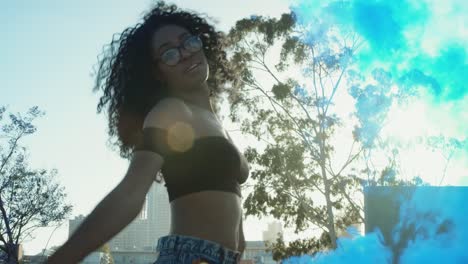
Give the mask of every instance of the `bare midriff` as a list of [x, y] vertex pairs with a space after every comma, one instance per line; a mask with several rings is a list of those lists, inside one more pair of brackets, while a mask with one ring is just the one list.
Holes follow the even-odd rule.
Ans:
[[182, 235], [191, 236], [215, 242], [231, 250], [238, 251], [239, 239], [239, 226], [242, 215], [242, 200], [237, 194], [228, 192], [209, 190], [190, 194], [176, 199], [171, 202], [171, 224], [170, 235]]
[[[239, 242], [239, 226], [241, 222], [242, 212], [242, 200], [237, 194], [229, 192], [212, 190], [208, 190], [200, 192], [193, 193], [177, 198], [171, 202], [171, 225], [170, 234], [191, 236], [215, 242], [231, 250], [238, 251]], [[195, 132], [195, 137], [199, 138], [207, 136], [214, 136], [227, 137], [221, 123], [214, 113], [200, 108], [191, 106], [192, 117], [190, 122]]]

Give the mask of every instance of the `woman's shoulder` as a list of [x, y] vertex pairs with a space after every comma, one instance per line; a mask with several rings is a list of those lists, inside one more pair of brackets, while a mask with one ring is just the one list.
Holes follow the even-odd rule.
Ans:
[[145, 118], [143, 127], [161, 127], [159, 126], [168, 127], [164, 125], [176, 121], [189, 121], [192, 115], [191, 109], [187, 106], [183, 100], [178, 98], [172, 97], [167, 97], [158, 101], [148, 113]]

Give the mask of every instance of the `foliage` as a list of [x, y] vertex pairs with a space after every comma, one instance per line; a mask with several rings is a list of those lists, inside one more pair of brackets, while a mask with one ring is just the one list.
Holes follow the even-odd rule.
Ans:
[[[238, 79], [229, 91], [230, 113], [231, 122], [241, 122], [241, 131], [267, 143], [263, 152], [251, 147], [247, 148], [244, 154], [253, 168], [250, 173], [254, 188], [243, 203], [247, 215], [270, 215], [285, 222], [286, 226], [294, 226], [296, 234], [311, 228], [321, 230], [315, 238], [295, 241], [286, 246], [281, 238], [270, 246], [275, 260], [304, 253], [313, 254], [320, 250], [336, 248], [337, 233], [346, 229], [349, 225], [363, 222], [362, 190], [365, 184], [402, 185], [421, 183], [417, 181], [403, 181], [396, 178], [397, 169], [394, 157], [390, 153], [387, 167], [375, 168], [367, 165], [373, 149], [379, 146], [379, 134], [393, 99], [398, 96], [389, 90], [392, 78], [382, 69], [374, 69], [371, 84], [353, 68], [354, 56], [361, 42], [353, 34], [339, 35], [318, 30], [320, 37], [310, 36], [307, 30], [296, 25], [294, 13], [281, 15], [280, 19], [255, 16], [238, 21], [229, 33], [228, 37], [231, 68], [238, 72]], [[346, 88], [356, 102], [354, 117], [346, 123], [354, 122], [354, 128], [348, 129], [343, 124], [343, 120], [336, 112], [335, 99]], [[335, 139], [338, 131], [344, 130], [348, 132], [348, 145], [343, 143], [337, 144]], [[347, 158], [339, 160], [344, 152]]]
[[[14, 248], [31, 235], [36, 228], [60, 223], [69, 216], [72, 206], [64, 202], [65, 196], [63, 187], [53, 181], [58, 170], [32, 169], [28, 163], [27, 149], [19, 144], [23, 138], [36, 132], [36, 128], [33, 124], [33, 120], [44, 114], [36, 107], [31, 107], [25, 116], [9, 114], [10, 123], [1, 125], [0, 143], [0, 154], [1, 158], [0, 167], [0, 250], [9, 261], [16, 261], [14, 252]], [[5, 107], [0, 107], [0, 122], [4, 122]]]
[[104, 264], [114, 264], [114, 261], [111, 252], [110, 247], [108, 243], [103, 244], [98, 250], [95, 251], [104, 253], [104, 257], [101, 259], [101, 263]]

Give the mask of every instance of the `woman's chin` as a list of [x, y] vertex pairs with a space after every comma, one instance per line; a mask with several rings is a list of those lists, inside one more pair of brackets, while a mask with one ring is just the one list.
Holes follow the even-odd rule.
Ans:
[[181, 80], [183, 80], [183, 83], [180, 83], [180, 87], [186, 87], [181, 89], [190, 89], [188, 90], [196, 89], [201, 89], [204, 87], [206, 87], [206, 83], [208, 79], [208, 72], [206, 68], [202, 67], [203, 68], [193, 70], [193, 71], [185, 73], [184, 76], [181, 76]]
[[189, 77], [191, 78], [187, 78], [187, 80], [190, 80], [190, 86], [201, 86], [204, 82], [205, 84], [208, 78], [207, 74], [201, 72], [196, 74], [195, 74]]

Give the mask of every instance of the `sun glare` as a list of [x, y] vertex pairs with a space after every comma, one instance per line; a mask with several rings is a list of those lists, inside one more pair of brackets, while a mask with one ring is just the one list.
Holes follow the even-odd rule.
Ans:
[[388, 122], [382, 132], [384, 136], [397, 141], [400, 143], [409, 143], [418, 137], [430, 135], [436, 131], [436, 127], [434, 126], [433, 121], [427, 114], [429, 112], [428, 105], [424, 102], [418, 101], [405, 106], [395, 104], [389, 112]]

